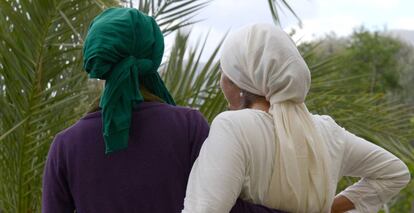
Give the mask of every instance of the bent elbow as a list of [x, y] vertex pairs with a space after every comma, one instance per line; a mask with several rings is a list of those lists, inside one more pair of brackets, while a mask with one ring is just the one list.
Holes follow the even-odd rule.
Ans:
[[410, 172], [408, 168], [407, 167], [406, 165], [406, 172], [403, 178], [404, 180], [404, 187], [410, 182], [411, 178]]
[[399, 160], [399, 165], [398, 165], [400, 168], [398, 173], [396, 177], [396, 182], [403, 188], [410, 182], [411, 178], [410, 172], [407, 166], [403, 161]]

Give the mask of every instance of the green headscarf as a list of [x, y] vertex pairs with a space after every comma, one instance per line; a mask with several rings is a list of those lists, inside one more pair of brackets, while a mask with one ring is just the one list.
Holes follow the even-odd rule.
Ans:
[[140, 103], [144, 100], [138, 85], [142, 83], [149, 91], [169, 104], [175, 105], [174, 101], [166, 88], [157, 71], [160, 65], [163, 56], [164, 48], [164, 43], [163, 36], [157, 24], [153, 18], [142, 13], [136, 9], [130, 8], [111, 8], [106, 10], [96, 17], [91, 24], [83, 48], [84, 64], [84, 68], [89, 74], [89, 78], [97, 78], [106, 80], [104, 91], [101, 98], [100, 105], [102, 109], [103, 127], [103, 134], [106, 148], [105, 151], [106, 154], [126, 148], [128, 147], [129, 130], [131, 123], [132, 110], [134, 106]]

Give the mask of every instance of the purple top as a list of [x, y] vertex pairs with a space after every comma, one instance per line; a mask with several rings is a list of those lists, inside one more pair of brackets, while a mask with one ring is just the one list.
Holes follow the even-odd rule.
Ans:
[[[209, 128], [207, 123], [198, 111], [187, 108], [152, 102], [143, 102], [133, 111], [129, 144], [127, 149], [107, 155], [104, 154], [104, 143], [102, 133], [102, 123], [101, 112], [90, 113], [73, 125], [56, 136], [48, 154], [43, 180], [42, 213], [49, 213], [73, 213], [76, 208], [76, 213], [135, 212], [145, 212], [158, 213], [178, 212], [182, 211], [188, 177], [193, 163], [197, 157], [201, 146], [208, 134]], [[261, 206], [250, 204], [238, 199], [232, 211], [243, 213], [251, 212], [264, 213], [276, 212]]]

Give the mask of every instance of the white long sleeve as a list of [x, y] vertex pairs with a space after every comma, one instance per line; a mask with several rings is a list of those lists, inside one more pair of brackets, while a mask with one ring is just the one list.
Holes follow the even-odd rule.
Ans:
[[353, 212], [369, 213], [374, 212], [378, 212], [383, 204], [387, 202], [403, 188], [405, 187], [410, 180], [409, 170], [403, 162], [391, 153], [380, 147], [357, 136], [334, 124], [334, 136], [345, 144], [342, 162], [342, 166], [340, 172], [340, 176], [362, 177], [360, 181], [342, 191], [340, 194], [346, 197], [353, 202], [356, 208]]
[[210, 134], [204, 143], [199, 156], [193, 166], [187, 187], [187, 192], [185, 200], [183, 213], [222, 213], [229, 212], [234, 205], [240, 194], [245, 175], [245, 167], [246, 161], [241, 147], [236, 136], [233, 133], [231, 122], [221, 117], [219, 117], [214, 120], [210, 130]]

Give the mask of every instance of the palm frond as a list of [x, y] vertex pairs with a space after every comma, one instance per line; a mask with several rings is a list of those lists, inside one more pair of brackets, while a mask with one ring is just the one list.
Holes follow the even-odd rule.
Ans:
[[219, 70], [219, 64], [217, 58], [218, 52], [223, 40], [219, 43], [206, 62], [201, 62], [201, 57], [207, 42], [208, 35], [205, 37], [204, 42], [199, 42], [194, 48], [189, 47], [188, 40], [190, 34], [185, 34], [178, 32], [175, 39], [174, 45], [169, 55], [168, 62], [160, 69], [167, 86], [175, 98], [178, 105], [191, 107], [199, 109], [205, 116], [210, 121], [219, 113], [225, 109], [226, 103], [219, 89], [219, 79], [220, 75]]
[[86, 75], [82, 74], [81, 55], [82, 38], [85, 34], [89, 23], [103, 8], [118, 5], [116, 0], [90, 0], [86, 1], [76, 0], [63, 0], [59, 1], [49, 0], [41, 1], [18, 0], [14, 1], [0, 1], [0, 80], [0, 101], [2, 105], [0, 112], [1, 116], [0, 151], [0, 201], [0, 211], [9, 212], [40, 212], [41, 180], [44, 162], [50, 144], [55, 134], [70, 125], [85, 112], [77, 107], [86, 99], [90, 99], [88, 91]]
[[268, 0], [269, 7], [273, 20], [277, 25], [281, 25], [281, 22], [279, 13], [284, 11], [284, 9], [286, 9], [295, 17], [298, 22], [299, 26], [302, 27], [302, 22], [300, 18], [295, 11], [291, 6], [292, 5], [285, 0]]
[[197, 14], [200, 10], [207, 6], [210, 0], [171, 0], [167, 1], [163, 0], [138, 0], [138, 9], [154, 17], [162, 30], [165, 36], [173, 32], [186, 26], [191, 25], [198, 22], [200, 20], [192, 20]]

